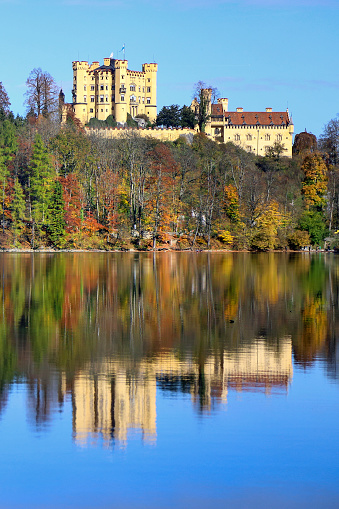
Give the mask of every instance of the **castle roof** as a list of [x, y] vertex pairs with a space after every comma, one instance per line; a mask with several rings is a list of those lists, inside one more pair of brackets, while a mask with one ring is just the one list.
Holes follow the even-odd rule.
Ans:
[[283, 112], [274, 112], [270, 111], [262, 112], [251, 112], [239, 111], [235, 112], [223, 111], [222, 104], [212, 104], [212, 116], [224, 116], [226, 120], [229, 124], [234, 125], [266, 125], [268, 126], [273, 125], [277, 126], [286, 125], [286, 126], [290, 124], [290, 119], [287, 111]]

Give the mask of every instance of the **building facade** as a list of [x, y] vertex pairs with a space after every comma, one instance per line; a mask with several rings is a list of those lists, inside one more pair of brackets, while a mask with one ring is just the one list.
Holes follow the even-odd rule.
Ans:
[[[281, 112], [273, 112], [272, 108], [268, 108], [264, 111], [252, 112], [245, 111], [242, 107], [236, 108], [236, 111], [228, 111], [228, 98], [220, 98], [215, 105], [211, 103], [212, 90], [206, 88], [204, 91], [207, 102], [207, 110], [208, 118], [205, 129], [206, 134], [213, 140], [225, 143], [231, 142], [256, 155], [265, 156], [274, 145], [277, 142], [283, 146], [283, 156], [292, 157], [292, 151], [294, 127], [293, 122], [288, 110]], [[197, 114], [199, 107], [198, 101], [194, 100], [191, 107]]]
[[85, 125], [92, 117], [103, 121], [111, 114], [115, 121], [122, 123], [126, 122], [128, 112], [133, 117], [139, 114], [145, 114], [151, 122], [155, 120], [157, 115], [156, 103], [157, 71], [157, 63], [143, 64], [142, 71], [133, 71], [128, 69], [128, 61], [109, 58], [104, 58], [104, 64], [100, 66], [97, 61], [90, 64], [86, 61], [76, 61], [72, 62], [73, 72], [72, 107], [76, 117]]

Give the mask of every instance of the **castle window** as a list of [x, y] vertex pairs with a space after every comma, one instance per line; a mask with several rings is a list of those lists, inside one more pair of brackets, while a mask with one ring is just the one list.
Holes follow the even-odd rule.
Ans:
[[269, 146], [265, 146], [264, 149], [266, 154], [268, 154], [270, 150], [270, 147]]
[[106, 85], [105, 89], [108, 90], [108, 85]]
[[215, 128], [215, 135], [218, 135], [219, 133], [219, 128]]
[[139, 85], [139, 94], [141, 91], [141, 87]]
[[121, 99], [121, 101], [124, 101], [124, 96], [122, 94]]
[[248, 145], [247, 147], [246, 145], [246, 149], [249, 153], [250, 152], [252, 151], [252, 147]]
[[103, 75], [101, 75], [101, 80], [103, 80]]
[[100, 102], [104, 102], [104, 97], [102, 94], [100, 97]]
[[145, 91], [145, 87], [142, 88], [143, 94]]
[[135, 84], [131, 84], [130, 87], [130, 91], [135, 91], [136, 87], [135, 88]]
[[136, 102], [136, 97], [134, 94], [130, 96], [130, 102]]
[[240, 141], [240, 135], [239, 134], [235, 134], [234, 136], [234, 140], [236, 141]]
[[94, 91], [95, 87], [94, 85], [91, 85], [91, 91]]
[[103, 112], [103, 109], [101, 109], [101, 112]]
[[108, 97], [107, 94], [105, 100], [106, 98], [106, 102], [108, 102]]
[[108, 76], [106, 74], [106, 80], [108, 80]]
[[141, 102], [141, 97], [139, 95], [138, 99], [139, 105]]
[[147, 104], [150, 104], [151, 102], [151, 98], [149, 97], [147, 97]]
[[265, 141], [270, 141], [270, 135], [269, 134], [265, 134]]
[[78, 89], [77, 88], [76, 84], [74, 84], [74, 90]]
[[150, 82], [151, 81], [149, 77], [147, 81]]
[[277, 141], [282, 141], [282, 135], [281, 134], [277, 134], [276, 137]]
[[90, 108], [90, 113], [93, 113], [93, 108]]
[[86, 85], [84, 85], [84, 91], [86, 91]]
[[87, 97], [88, 96], [84, 95], [84, 102], [87, 102]]
[[122, 81], [124, 79], [124, 75], [122, 75], [121, 77]]
[[90, 101], [94, 103], [94, 99], [95, 100], [93, 95], [92, 97], [91, 95]]
[[143, 96], [142, 98], [142, 102], [144, 105], [145, 101], [145, 98]]
[[248, 141], [252, 140], [252, 135], [251, 134], [247, 134], [246, 137], [246, 138]]
[[151, 88], [149, 87], [147, 87], [147, 93], [150, 93], [151, 92]]
[[104, 90], [104, 85], [100, 85], [100, 90]]
[[93, 81], [95, 79], [93, 75], [92, 78]]

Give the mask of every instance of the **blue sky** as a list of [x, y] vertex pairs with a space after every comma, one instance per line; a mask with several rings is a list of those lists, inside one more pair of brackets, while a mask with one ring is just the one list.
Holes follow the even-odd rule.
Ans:
[[247, 111], [259, 111], [270, 105], [275, 111], [283, 111], [288, 107], [293, 116], [296, 134], [305, 129], [319, 136], [327, 122], [339, 113], [338, 93], [339, 89], [339, 29], [339, 0], [171, 0], [30, 0], [0, 0], [1, 17], [0, 52], [1, 69], [0, 78], [9, 95], [14, 113], [25, 114], [24, 100], [25, 82], [32, 68], [39, 67], [51, 74], [64, 90], [67, 102], [71, 100], [72, 60], [97, 60], [101, 62], [113, 52], [115, 57], [123, 57], [119, 52], [125, 42], [129, 69], [140, 70], [143, 62], [158, 62], [158, 111], [163, 105], [191, 103], [194, 84], [200, 80], [218, 88], [222, 97], [228, 97], [230, 111], [241, 105]]

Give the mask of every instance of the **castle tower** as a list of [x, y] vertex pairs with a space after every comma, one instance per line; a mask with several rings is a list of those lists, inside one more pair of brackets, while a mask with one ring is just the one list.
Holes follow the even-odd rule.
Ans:
[[104, 58], [104, 64], [100, 66], [97, 60], [91, 64], [85, 61], [73, 61], [73, 73], [72, 106], [76, 117], [85, 125], [92, 117], [101, 120], [105, 120], [111, 114], [117, 123], [126, 123], [128, 112], [133, 118], [139, 114], [146, 114], [152, 122], [156, 119], [156, 87], [157, 63], [143, 64], [141, 72], [128, 70], [128, 60], [118, 60], [111, 58]]

